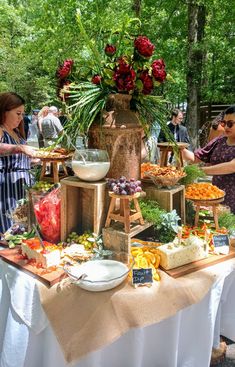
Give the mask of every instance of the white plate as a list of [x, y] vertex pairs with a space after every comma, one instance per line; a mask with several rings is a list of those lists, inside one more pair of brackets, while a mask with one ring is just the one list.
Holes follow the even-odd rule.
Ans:
[[[114, 260], [96, 260], [92, 261], [89, 261], [80, 265], [70, 266], [64, 269], [71, 278], [75, 284], [84, 289], [90, 291], [102, 291], [111, 289], [117, 286], [123, 282], [126, 278], [130, 269], [127, 265], [121, 262]], [[77, 280], [82, 274], [86, 274], [85, 278]]]

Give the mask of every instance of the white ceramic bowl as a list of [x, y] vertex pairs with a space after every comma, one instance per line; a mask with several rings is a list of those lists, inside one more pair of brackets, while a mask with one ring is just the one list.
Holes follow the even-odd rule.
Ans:
[[[129, 272], [133, 267], [135, 261], [126, 264], [120, 261], [109, 259], [101, 260], [94, 260], [88, 261], [80, 265], [70, 265], [65, 267], [66, 272], [74, 283], [83, 289], [96, 292], [108, 290], [112, 289], [116, 287], [122, 283], [127, 277]], [[79, 279], [84, 273], [85, 275], [80, 279]]]
[[95, 149], [78, 149], [74, 154], [72, 161], [72, 168], [76, 176], [80, 179], [84, 181], [98, 181], [104, 178], [108, 172], [110, 167], [110, 162], [109, 157], [107, 151], [103, 150]]

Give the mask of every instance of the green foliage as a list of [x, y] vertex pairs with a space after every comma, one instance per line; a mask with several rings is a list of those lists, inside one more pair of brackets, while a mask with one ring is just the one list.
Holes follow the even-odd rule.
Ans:
[[[173, 82], [162, 85], [160, 91], [164, 98], [171, 102], [169, 106], [179, 104], [187, 99], [186, 77], [187, 69], [187, 31], [188, 3], [174, 0], [148, 0], [140, 2], [140, 20], [129, 22], [130, 18], [134, 19], [137, 13], [135, 9], [133, 0], [122, 0], [118, 2], [107, 0], [69, 0], [65, 1], [59, 0], [0, 0], [0, 91], [14, 90], [26, 97], [28, 110], [35, 106], [40, 107], [47, 103], [60, 104], [56, 97], [56, 90], [54, 72], [59, 63], [64, 59], [73, 57], [77, 59], [81, 67], [88, 64], [90, 57], [84, 36], [76, 23], [76, 15], [78, 5], [81, 12], [85, 29], [91, 42], [101, 48], [101, 38], [110, 41], [119, 34], [122, 28], [123, 21], [128, 24], [127, 31], [133, 37], [139, 34], [145, 34], [156, 46], [155, 53], [165, 59], [167, 71], [172, 77]], [[199, 4], [205, 4], [207, 13], [204, 41], [200, 46], [203, 52], [202, 99], [214, 102], [234, 103], [235, 68], [234, 59], [235, 9], [230, 0], [224, 0], [221, 7], [221, 0], [202, 0]], [[193, 124], [193, 120], [188, 123]]]
[[206, 176], [206, 175], [202, 169], [197, 165], [193, 164], [183, 167], [185, 168], [183, 169], [186, 174], [187, 175], [180, 180], [180, 184], [185, 185], [191, 184], [197, 180], [198, 178], [202, 178]]
[[168, 213], [164, 209], [160, 209], [156, 201], [145, 199], [139, 200], [139, 202], [142, 214], [144, 219], [149, 222], [153, 223], [153, 225], [156, 235], [157, 239], [161, 242], [166, 243], [172, 241], [175, 237], [178, 230], [178, 222], [180, 219], [175, 210]]
[[220, 214], [219, 215], [218, 222], [220, 227], [224, 227], [228, 229], [228, 230], [235, 229], [235, 215], [233, 213], [229, 213], [225, 212]]

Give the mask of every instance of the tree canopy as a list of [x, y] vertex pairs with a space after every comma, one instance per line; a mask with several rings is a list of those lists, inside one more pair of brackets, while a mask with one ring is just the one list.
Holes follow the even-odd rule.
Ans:
[[188, 100], [187, 75], [189, 66], [188, 59], [189, 55], [188, 26], [189, 17], [188, 10], [190, 4], [203, 7], [205, 11], [205, 23], [203, 29], [203, 37], [193, 45], [194, 56], [201, 52], [202, 58], [202, 69], [193, 71], [195, 83], [200, 83], [200, 100], [212, 102], [234, 103], [235, 98], [235, 68], [234, 63], [235, 9], [228, 0], [193, 0], [122, 0], [118, 2], [110, 0], [20, 0], [0, 0], [0, 91], [13, 90], [21, 94], [27, 101], [28, 110], [49, 103], [57, 103], [55, 76], [55, 71], [59, 63], [68, 57], [77, 60], [86, 60], [87, 56], [86, 40], [80, 31], [76, 21], [76, 15], [79, 6], [84, 27], [91, 42], [97, 45], [101, 44], [101, 40], [109, 37], [110, 33], [119, 32], [124, 22], [128, 33], [134, 36], [139, 34], [146, 35], [156, 46], [155, 54], [164, 59], [171, 80], [162, 87], [162, 94], [175, 106]]

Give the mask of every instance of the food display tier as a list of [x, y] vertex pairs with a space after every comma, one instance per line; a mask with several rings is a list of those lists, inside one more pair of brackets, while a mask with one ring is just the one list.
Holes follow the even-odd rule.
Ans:
[[185, 199], [193, 201], [196, 204], [204, 205], [205, 206], [218, 203], [222, 202], [224, 199], [225, 195], [222, 196], [217, 198], [205, 199], [200, 199], [185, 197]]
[[72, 158], [70, 157], [72, 156], [58, 156], [44, 157], [36, 154], [34, 157], [35, 158], [37, 158], [41, 160], [42, 161], [47, 162], [56, 161], [54, 162], [59, 161], [57, 162], [65, 161]]
[[[59, 282], [67, 276], [63, 269], [61, 268], [56, 268], [56, 270], [50, 271], [47, 272], [47, 270], [30, 264], [28, 260], [24, 260], [19, 253], [19, 250], [20, 246], [16, 246], [15, 248], [11, 249], [7, 248], [3, 250], [0, 251], [0, 257], [5, 261], [11, 265], [23, 271], [36, 278], [42, 282], [48, 287], [50, 287]], [[0, 245], [2, 245], [1, 241]]]

